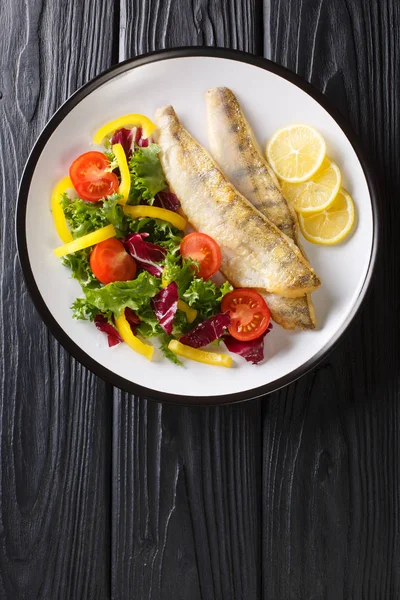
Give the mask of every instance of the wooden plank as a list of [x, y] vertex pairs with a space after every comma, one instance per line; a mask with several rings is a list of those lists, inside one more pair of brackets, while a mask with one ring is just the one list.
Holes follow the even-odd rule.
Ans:
[[[134, 597], [150, 599], [163, 598], [185, 599], [242, 598], [252, 600], [259, 597], [260, 524], [259, 519], [260, 473], [260, 402], [252, 402], [238, 407], [210, 408], [182, 408], [150, 403], [115, 390], [114, 398], [113, 555], [113, 597], [120, 599]], [[225, 45], [255, 51], [261, 41], [255, 17], [259, 4], [255, 0], [210, 2], [204, 0], [160, 2], [156, 0], [135, 1], [124, 0], [121, 4], [120, 60], [154, 49], [187, 44]]]
[[399, 290], [397, 246], [400, 216], [396, 200], [400, 183], [399, 95], [400, 76], [398, 70], [400, 7], [395, 0], [359, 2], [355, 0], [326, 2], [311, 0], [307, 2], [264, 0], [265, 55], [296, 71], [324, 91], [351, 122], [370, 153], [380, 179], [383, 228], [381, 239], [382, 253], [374, 288], [362, 315], [341, 344], [318, 369], [294, 385], [271, 397], [263, 408], [263, 598], [324, 598], [328, 599], [395, 598], [400, 596], [399, 545], [399, 398]]
[[256, 0], [222, 0], [218, 3], [207, 0], [169, 0], [165, 3], [160, 0], [121, 0], [119, 57], [120, 61], [148, 51], [187, 45], [196, 45], [219, 46], [239, 49], [255, 53], [262, 53], [262, 36], [261, 32], [262, 4]]
[[115, 598], [130, 597], [134, 590], [140, 598], [257, 598], [259, 580], [259, 511], [258, 500], [260, 493], [260, 407], [258, 401], [239, 406], [215, 409], [170, 407], [115, 392], [113, 520], [113, 593]]
[[111, 64], [112, 20], [98, 17], [101, 12], [112, 14], [113, 0], [103, 0], [94, 4], [78, 0], [45, 2], [41, 1], [3, 0], [0, 9], [0, 143], [1, 147], [0, 168], [2, 187], [0, 242], [2, 261], [0, 284], [2, 301], [0, 305], [1, 440], [0, 453], [0, 597], [5, 598], [92, 598], [98, 600], [110, 596], [110, 537], [109, 504], [111, 428], [111, 389], [70, 358], [55, 341], [40, 320], [29, 298], [17, 259], [14, 232], [15, 199], [18, 182], [25, 160], [40, 130], [62, 101], [78, 87]]

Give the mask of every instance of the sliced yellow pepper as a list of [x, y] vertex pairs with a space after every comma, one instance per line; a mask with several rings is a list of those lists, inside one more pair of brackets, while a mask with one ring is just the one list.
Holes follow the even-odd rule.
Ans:
[[232, 365], [232, 359], [229, 355], [210, 352], [193, 348], [182, 343], [176, 340], [171, 340], [168, 345], [169, 350], [182, 357], [202, 363], [214, 366], [222, 366], [228, 368]]
[[115, 236], [116, 232], [114, 226], [110, 224], [93, 232], [76, 239], [64, 245], [54, 249], [54, 254], [59, 257], [75, 252], [94, 245], [106, 240]]
[[121, 182], [118, 191], [123, 197], [120, 201], [120, 204], [125, 204], [129, 198], [129, 194], [131, 185], [131, 178], [128, 164], [125, 152], [121, 144], [117, 143], [112, 146], [112, 150], [116, 158], [120, 173], [121, 178]]
[[[197, 311], [189, 306], [188, 304], [181, 300], [178, 300], [178, 309], [182, 311], [186, 314], [186, 316], [188, 323], [191, 323], [196, 319], [197, 315]], [[162, 284], [164, 288], [168, 284], [164, 285], [164, 283], [164, 281]]]
[[116, 119], [106, 124], [97, 131], [93, 138], [93, 143], [98, 145], [102, 143], [103, 139], [107, 136], [112, 134], [117, 130], [123, 128], [130, 129], [134, 127], [141, 127], [143, 131], [143, 137], [148, 138], [156, 128], [156, 125], [146, 116], [139, 114], [129, 114]]
[[186, 226], [186, 220], [180, 215], [172, 211], [166, 209], [148, 205], [139, 205], [135, 206], [124, 206], [124, 212], [128, 215], [134, 218], [146, 217], [155, 218], [161, 219], [169, 222], [178, 229], [183, 230]]
[[140, 340], [133, 334], [129, 323], [123, 313], [120, 317], [115, 320], [115, 324], [124, 342], [128, 344], [134, 351], [145, 356], [149, 360], [151, 360], [153, 355], [154, 350], [153, 346], [145, 344]]
[[67, 224], [62, 206], [61, 206], [60, 202], [62, 194], [68, 189], [74, 187], [69, 176], [66, 176], [57, 183], [52, 192], [51, 204], [51, 208], [56, 229], [59, 236], [64, 243], [71, 242], [73, 238]]

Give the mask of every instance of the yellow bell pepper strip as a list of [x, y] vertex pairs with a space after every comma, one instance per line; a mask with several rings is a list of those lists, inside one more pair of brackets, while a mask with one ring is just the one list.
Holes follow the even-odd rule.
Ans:
[[[188, 304], [181, 300], [178, 300], [178, 309], [182, 311], [186, 314], [186, 316], [188, 323], [191, 323], [196, 319], [197, 315], [197, 311], [189, 306]], [[169, 284], [165, 284], [165, 286], [163, 281], [161, 286], [165, 287]]]
[[129, 114], [116, 119], [106, 124], [97, 131], [93, 138], [93, 143], [98, 145], [101, 144], [105, 137], [113, 134], [117, 130], [123, 128], [130, 129], [134, 127], [141, 127], [143, 131], [143, 137], [148, 138], [156, 128], [156, 125], [146, 116], [139, 114]]
[[128, 215], [134, 218], [146, 217], [155, 218], [161, 219], [169, 222], [178, 229], [183, 230], [186, 226], [186, 220], [180, 215], [172, 211], [166, 209], [148, 205], [137, 205], [135, 206], [124, 206], [124, 212]]
[[64, 243], [72, 242], [73, 238], [66, 221], [63, 209], [60, 203], [62, 194], [68, 189], [74, 187], [69, 176], [66, 176], [57, 183], [53, 190], [51, 200], [51, 208], [56, 229], [59, 236]]
[[131, 178], [127, 160], [126, 155], [122, 146], [120, 143], [112, 145], [112, 150], [115, 156], [119, 168], [121, 179], [121, 183], [117, 192], [124, 197], [118, 202], [123, 205], [128, 201], [131, 184]]
[[115, 320], [116, 327], [124, 342], [128, 344], [134, 351], [145, 356], [149, 360], [151, 360], [153, 355], [154, 350], [153, 346], [145, 344], [140, 340], [133, 334], [129, 323], [125, 317], [123, 313], [120, 317]]
[[110, 224], [93, 232], [76, 239], [64, 245], [54, 249], [54, 254], [59, 257], [75, 252], [94, 245], [113, 237], [116, 235], [116, 231], [113, 225]]
[[168, 345], [168, 349], [179, 356], [202, 363], [214, 366], [220, 366], [228, 368], [232, 365], [232, 359], [229, 355], [210, 352], [193, 348], [182, 343], [176, 340], [171, 340]]

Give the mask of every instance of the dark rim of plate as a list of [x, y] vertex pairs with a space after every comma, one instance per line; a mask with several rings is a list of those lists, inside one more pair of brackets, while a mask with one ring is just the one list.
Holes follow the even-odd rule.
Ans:
[[[148, 399], [176, 404], [191, 405], [218, 405], [235, 403], [257, 398], [277, 390], [296, 380], [318, 365], [340, 341], [351, 322], [359, 312], [371, 283], [373, 273], [377, 258], [379, 225], [378, 196], [375, 177], [360, 143], [348, 122], [322, 93], [300, 77], [287, 69], [264, 58], [239, 51], [220, 48], [194, 47], [184, 47], [175, 49], [153, 52], [123, 62], [106, 70], [75, 92], [57, 111], [44, 128], [31, 152], [26, 164], [19, 187], [16, 220], [16, 234], [19, 258], [28, 289], [39, 314], [52, 333], [71, 355], [96, 374], [113, 385], [128, 392]], [[176, 395], [146, 388], [117, 375], [100, 364], [78, 346], [63, 330], [50, 312], [39, 291], [32, 272], [27, 247], [25, 226], [27, 201], [31, 180], [39, 158], [49, 138], [66, 116], [79, 102], [104, 83], [127, 71], [153, 62], [184, 57], [200, 57], [222, 58], [247, 63], [271, 72], [287, 80], [304, 91], [321, 105], [334, 119], [343, 131], [354, 149], [364, 172], [371, 197], [373, 213], [373, 239], [371, 255], [368, 270], [361, 290], [351, 312], [342, 327], [314, 357], [295, 370], [272, 382], [256, 388], [232, 394], [213, 396]]]

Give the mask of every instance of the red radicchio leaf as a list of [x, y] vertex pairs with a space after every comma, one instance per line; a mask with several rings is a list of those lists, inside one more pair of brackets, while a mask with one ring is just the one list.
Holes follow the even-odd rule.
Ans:
[[99, 330], [107, 334], [108, 340], [108, 346], [112, 347], [122, 342], [123, 341], [117, 329], [112, 326], [102, 314], [99, 314], [95, 316], [94, 322], [98, 330]]
[[227, 328], [231, 324], [231, 320], [228, 311], [209, 318], [198, 325], [196, 327], [180, 338], [180, 342], [191, 347], [196, 348], [202, 347], [221, 337]]
[[181, 206], [180, 202], [177, 196], [173, 193], [167, 190], [164, 190], [156, 194], [153, 204], [155, 206], [176, 212]]
[[130, 325], [131, 327], [132, 332], [134, 333], [136, 328], [140, 323], [140, 319], [132, 309], [128, 307], [126, 307], [124, 311], [124, 314], [126, 319]]
[[147, 233], [142, 233], [140, 234], [133, 234], [124, 239], [123, 242], [125, 248], [135, 259], [140, 267], [157, 277], [161, 276], [163, 268], [161, 265], [157, 264], [163, 261], [167, 250], [158, 245], [142, 240], [150, 235]]
[[122, 146], [126, 155], [127, 159], [129, 159], [132, 153], [132, 148], [131, 150], [133, 135], [132, 130], [130, 130], [125, 128], [121, 128], [116, 131], [115, 132], [111, 139], [111, 144], [115, 144], [120, 143]]
[[169, 335], [172, 333], [173, 321], [177, 310], [178, 302], [178, 287], [176, 282], [171, 282], [169, 285], [162, 289], [152, 298], [151, 302], [154, 313], [164, 331]]
[[143, 131], [141, 127], [138, 127], [136, 130], [135, 139], [135, 143], [140, 147], [148, 147], [149, 143], [149, 142], [148, 138], [143, 138]]
[[266, 331], [259, 337], [253, 340], [247, 341], [240, 341], [229, 335], [223, 336], [223, 341], [230, 352], [240, 355], [247, 361], [256, 364], [260, 363], [264, 358], [264, 338], [272, 329], [272, 324], [270, 323]]

